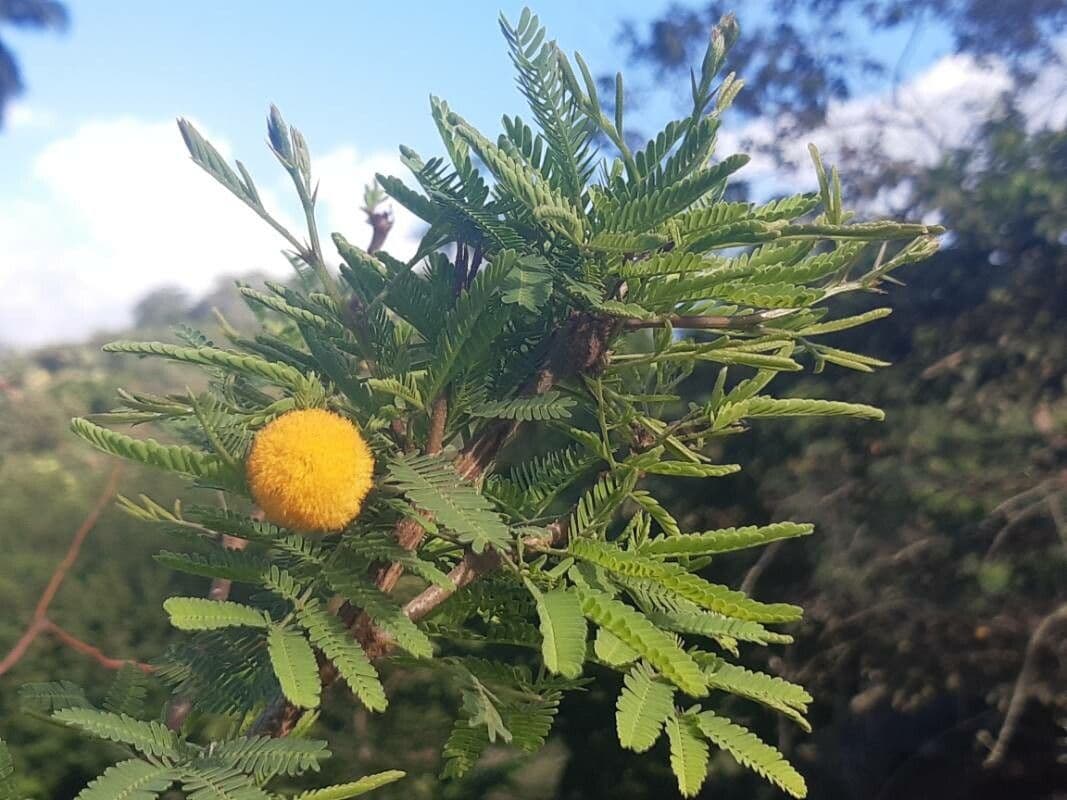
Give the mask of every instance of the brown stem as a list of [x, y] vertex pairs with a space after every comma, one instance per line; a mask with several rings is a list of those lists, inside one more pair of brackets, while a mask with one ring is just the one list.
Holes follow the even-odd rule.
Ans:
[[448, 574], [455, 588], [445, 588], [435, 584], [428, 587], [405, 604], [403, 611], [412, 621], [418, 621], [424, 618], [458, 590], [470, 584], [483, 575], [498, 568], [501, 559], [495, 552], [489, 551], [481, 554], [467, 552], [463, 558]]
[[426, 449], [426, 454], [431, 456], [439, 454], [443, 448], [445, 431], [448, 413], [448, 404], [446, 395], [442, 393], [434, 402], [432, 409]]
[[154, 667], [145, 663], [128, 659], [115, 658], [107, 656], [98, 648], [80, 639], [56, 624], [46, 619], [44, 629], [70, 648], [92, 658], [105, 668], [115, 670], [121, 669], [128, 664], [132, 665], [145, 674], [150, 674], [156, 671]]
[[112, 469], [105, 485], [93, 506], [75, 533], [63, 558], [57, 566], [36, 605], [32, 619], [24, 633], [0, 663], [0, 675], [4, 674], [18, 663], [39, 634], [50, 629], [52, 624], [47, 617], [48, 610], [61, 586], [78, 557], [86, 539], [95, 526], [104, 510], [116, 494], [122, 470], [121, 465], [115, 464]]
[[34, 619], [30, 624], [19, 639], [0, 663], [0, 675], [4, 674], [12, 668], [22, 659], [29, 647], [45, 627], [45, 620]]

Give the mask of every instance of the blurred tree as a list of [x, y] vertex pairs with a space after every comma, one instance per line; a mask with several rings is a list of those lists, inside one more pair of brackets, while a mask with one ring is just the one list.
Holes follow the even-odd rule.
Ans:
[[[65, 5], [57, 0], [0, 0], [0, 25], [11, 25], [17, 27], [60, 31], [65, 30], [69, 22], [69, 17]], [[22, 92], [24, 85], [19, 65], [11, 49], [0, 38], [0, 126], [3, 126], [5, 109], [10, 100]]]
[[134, 305], [134, 313], [135, 327], [163, 327], [173, 325], [189, 317], [190, 297], [181, 287], [165, 286], [151, 291]]

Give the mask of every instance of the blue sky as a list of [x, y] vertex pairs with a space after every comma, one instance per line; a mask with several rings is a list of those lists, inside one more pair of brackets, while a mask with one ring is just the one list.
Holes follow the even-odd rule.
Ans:
[[[522, 111], [496, 20], [499, 9], [516, 18], [522, 3], [499, 1], [381, 3], [364, 0], [290, 3], [247, 0], [164, 2], [70, 0], [72, 27], [63, 37], [0, 31], [19, 55], [30, 90], [11, 112], [8, 128], [0, 133], [0, 343], [32, 344], [85, 335], [98, 328], [124, 325], [133, 302], [151, 287], [165, 283], [203, 292], [221, 275], [286, 267], [277, 256], [279, 243], [234, 201], [196, 172], [183, 153], [172, 119], [180, 114], [193, 118], [225, 152], [243, 159], [284, 217], [289, 212], [284, 185], [263, 144], [265, 109], [274, 101], [309, 140], [323, 179], [323, 215], [326, 229], [340, 227], [360, 238], [359, 189], [375, 169], [393, 170], [396, 144], [406, 143], [427, 154], [437, 153], [426, 97], [437, 93], [478, 126], [496, 132], [500, 113]], [[650, 19], [669, 5], [661, 0], [540, 0], [536, 10], [566, 50], [579, 49], [598, 73], [622, 67], [625, 55], [614, 41], [621, 19]], [[907, 65], [908, 75], [922, 75], [946, 49], [944, 34], [927, 30]], [[634, 121], [647, 131], [669, 106], [666, 100], [648, 105]], [[766, 13], [766, 0], [737, 0], [740, 22]], [[872, 48], [898, 53], [906, 32], [869, 39]], [[403, 247], [406, 220], [400, 219], [397, 246]]]

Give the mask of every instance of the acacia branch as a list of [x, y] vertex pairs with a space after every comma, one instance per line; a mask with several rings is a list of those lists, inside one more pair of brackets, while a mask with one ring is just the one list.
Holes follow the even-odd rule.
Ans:
[[53, 635], [65, 645], [76, 651], [92, 658], [105, 668], [113, 670], [118, 670], [129, 664], [135, 667], [145, 674], [152, 674], [156, 669], [148, 664], [137, 661], [110, 657], [106, 655], [98, 648], [80, 639], [50, 620], [45, 619], [45, 630]]
[[[617, 320], [577, 312], [570, 319], [544, 365], [524, 388], [524, 394], [540, 394], [546, 392], [562, 376], [600, 371], [607, 356], [607, 343], [618, 328]], [[461, 588], [499, 568], [501, 557], [493, 552], [478, 554], [468, 551], [449, 574], [455, 589], [432, 586], [426, 588], [404, 607], [404, 613], [414, 620], [422, 619]], [[460, 475], [469, 480], [477, 480], [490, 468], [500, 451], [518, 430], [520, 422], [502, 420], [488, 426], [463, 449], [454, 464]], [[389, 654], [395, 645], [392, 639], [365, 614], [346, 606], [339, 612], [370, 659], [376, 660]], [[279, 696], [250, 727], [249, 735], [287, 736], [294, 728], [304, 712]], [[407, 550], [416, 550], [425, 534], [423, 527], [412, 518], [404, 518], [397, 525], [395, 532], [399, 544]], [[394, 563], [382, 568], [376, 578], [376, 586], [385, 593], [392, 590], [403, 571], [402, 565]], [[336, 670], [326, 661], [320, 668], [320, 678], [325, 688], [337, 680]], [[556, 525], [551, 540], [566, 536], [566, 525]]]

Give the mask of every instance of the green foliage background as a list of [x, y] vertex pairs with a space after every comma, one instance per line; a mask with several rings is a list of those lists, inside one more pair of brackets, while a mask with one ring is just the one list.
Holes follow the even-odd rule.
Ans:
[[[940, 796], [974, 796], [999, 789], [1036, 797], [1065, 776], [1054, 745], [1055, 719], [1064, 712], [1062, 673], [1043, 663], [1037, 696], [1013, 754], [1014, 782], [979, 770], [981, 730], [996, 731], [1028, 634], [1038, 619], [1064, 598], [1064, 549], [1055, 524], [1055, 502], [1062, 509], [1067, 408], [1064, 401], [1064, 232], [1066, 226], [1064, 134], [1028, 136], [1010, 114], [987, 129], [984, 152], [958, 151], [925, 175], [916, 192], [920, 205], [941, 207], [955, 236], [951, 247], [908, 279], [891, 319], [839, 336], [836, 346], [885, 356], [897, 366], [859, 380], [845, 371], [792, 383], [790, 395], [846, 397], [890, 410], [883, 427], [755, 421], [755, 433], [725, 444], [721, 460], [746, 463], [745, 474], [717, 480], [714, 493], [687, 494], [660, 486], [687, 530], [800, 517], [818, 522], [818, 532], [772, 559], [758, 580], [811, 610], [794, 647], [768, 666], [812, 689], [817, 736], [779, 739], [811, 773], [814, 797], [873, 796], [872, 787], [915, 797], [915, 786], [941, 786]], [[0, 547], [9, 560], [0, 584], [0, 600], [9, 611], [0, 622], [0, 643], [16, 638], [44, 583], [106, 475], [108, 461], [73, 442], [66, 432], [69, 416], [110, 408], [115, 384], [157, 391], [182, 388], [189, 373], [102, 356], [92, 344], [4, 358], [0, 417]], [[391, 713], [371, 720], [361, 710], [327, 713], [335, 759], [324, 780], [399, 766], [414, 778], [379, 792], [380, 797], [639, 797], [674, 786], [664, 758], [638, 760], [619, 751], [612, 728], [613, 691], [596, 688], [564, 705], [556, 744], [530, 764], [500, 752], [465, 782], [442, 787], [435, 778], [456, 702], [439, 676], [407, 673], [394, 687]], [[148, 658], [160, 652], [170, 635], [158, 608], [167, 595], [203, 593], [203, 582], [175, 576], [150, 560], [162, 543], [150, 529], [112, 511], [102, 519], [52, 610], [55, 620], [112, 655]], [[67, 798], [115, 757], [113, 749], [64, 735], [14, 711], [13, 685], [60, 676], [93, 687], [105, 678], [97, 666], [43, 639], [0, 687], [4, 732], [17, 754], [27, 794]], [[1047, 498], [990, 552], [1009, 519], [997, 507], [1037, 486], [1047, 489]], [[129, 338], [161, 338], [158, 325], [179, 322], [173, 297], [142, 304], [140, 325]], [[169, 497], [180, 490], [174, 481], [130, 467], [123, 478], [126, 491]], [[740, 774], [708, 783], [707, 796], [752, 797], [770, 790]], [[877, 729], [878, 719], [916, 720], [947, 699], [957, 709], [903, 735]], [[850, 740], [867, 723], [867, 753], [907, 750], [857, 763]], [[752, 564], [713, 565], [711, 577], [735, 586]], [[686, 385], [688, 398], [704, 400], [714, 375], [699, 370]], [[183, 314], [203, 327], [207, 318], [202, 303], [187, 306]], [[940, 756], [923, 755], [921, 744], [948, 736]]]

